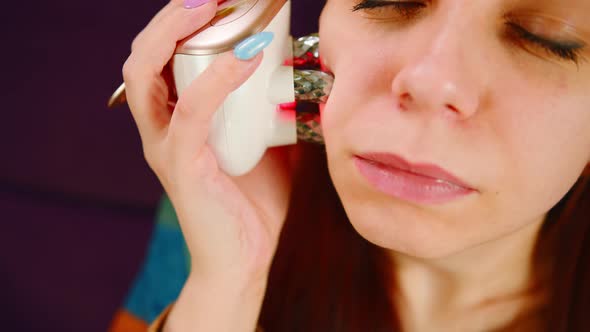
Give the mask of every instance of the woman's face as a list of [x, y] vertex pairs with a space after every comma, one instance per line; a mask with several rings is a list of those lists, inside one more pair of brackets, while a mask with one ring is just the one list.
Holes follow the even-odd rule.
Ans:
[[[590, 64], [583, 60], [590, 57], [590, 5], [588, 0], [440, 0], [422, 1], [328, 0], [320, 21], [321, 52], [325, 66], [337, 76], [328, 104], [322, 110], [322, 121], [331, 176], [352, 224], [364, 237], [378, 245], [418, 257], [442, 257], [509, 234], [541, 220], [573, 185], [590, 159]], [[356, 157], [374, 158], [367, 153], [395, 154], [414, 164], [436, 164], [462, 181], [462, 186], [456, 186], [458, 181], [439, 181], [381, 169], [378, 165]]]

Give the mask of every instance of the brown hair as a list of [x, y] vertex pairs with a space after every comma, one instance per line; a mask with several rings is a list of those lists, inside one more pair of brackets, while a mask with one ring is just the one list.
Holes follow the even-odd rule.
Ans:
[[[296, 175], [292, 200], [269, 277], [268, 286], [259, 322], [266, 332], [320, 332], [401, 331], [400, 324], [390, 297], [395, 285], [392, 274], [393, 268], [381, 250], [360, 236], [351, 225], [329, 176], [324, 147], [307, 144], [303, 147], [301, 167]], [[590, 325], [584, 317], [590, 308], [590, 188], [586, 188], [587, 177], [580, 177], [577, 183], [549, 213], [539, 237], [534, 257], [537, 280], [532, 281], [550, 285], [549, 301], [534, 316], [543, 318], [542, 325], [552, 332], [589, 331]]]

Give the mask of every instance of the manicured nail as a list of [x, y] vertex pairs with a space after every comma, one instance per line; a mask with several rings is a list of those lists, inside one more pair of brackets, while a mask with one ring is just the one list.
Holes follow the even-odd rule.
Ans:
[[184, 0], [184, 8], [189, 9], [196, 8], [201, 6], [211, 1], [212, 0]]
[[259, 53], [271, 43], [274, 37], [274, 33], [270, 32], [261, 32], [253, 35], [239, 43], [234, 49], [234, 54], [238, 59], [243, 60], [248, 60], [254, 57]]

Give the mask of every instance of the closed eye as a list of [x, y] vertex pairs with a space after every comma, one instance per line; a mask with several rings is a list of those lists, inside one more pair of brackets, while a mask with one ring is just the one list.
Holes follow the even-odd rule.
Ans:
[[393, 11], [397, 14], [405, 18], [409, 18], [413, 17], [418, 14], [420, 10], [424, 9], [427, 5], [423, 2], [413, 1], [397, 1], [375, 0], [363, 0], [352, 8], [352, 12], [356, 11], [363, 10], [371, 12], [372, 11], [376, 12], [379, 14], [384, 14], [388, 11]]
[[577, 64], [579, 64], [582, 52], [586, 45], [582, 43], [573, 41], [557, 41], [548, 39], [534, 34], [514, 22], [507, 22], [506, 24], [509, 30], [509, 34], [523, 41], [539, 47], [548, 52], [552, 55], [564, 60], [572, 61]]

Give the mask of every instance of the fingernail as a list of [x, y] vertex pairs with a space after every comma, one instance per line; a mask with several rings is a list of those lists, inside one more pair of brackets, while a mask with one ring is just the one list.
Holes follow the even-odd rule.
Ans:
[[248, 60], [254, 57], [259, 53], [271, 43], [274, 37], [274, 33], [270, 32], [261, 32], [253, 35], [239, 43], [234, 49], [234, 54], [238, 59], [243, 60]]
[[184, 0], [184, 8], [189, 9], [196, 8], [201, 6], [211, 1], [212, 0]]

